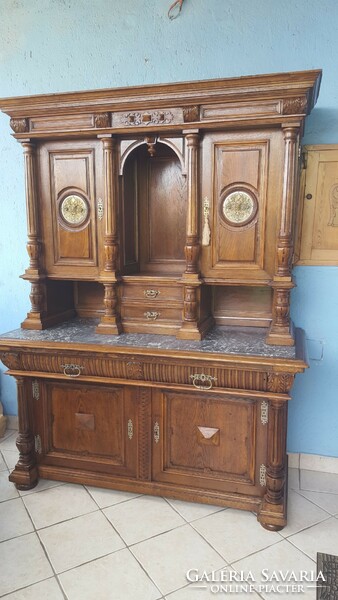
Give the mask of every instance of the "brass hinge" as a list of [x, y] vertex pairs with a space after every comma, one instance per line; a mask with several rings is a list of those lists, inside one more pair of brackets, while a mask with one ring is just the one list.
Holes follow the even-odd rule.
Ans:
[[299, 154], [300, 164], [300, 168], [305, 170], [307, 169], [307, 165], [308, 151], [303, 149], [302, 147], [299, 147]]
[[36, 380], [35, 379], [32, 383], [32, 395], [34, 400], [39, 400], [40, 396], [39, 382]]
[[263, 400], [261, 403], [261, 422], [264, 426], [265, 425], [268, 423], [268, 414], [269, 406], [267, 401]]
[[262, 487], [266, 487], [266, 466], [263, 464], [261, 464], [260, 469], [259, 476], [260, 484]]
[[100, 197], [97, 201], [97, 212], [98, 218], [100, 221], [102, 220], [104, 215], [104, 210], [103, 201]]
[[42, 444], [40, 435], [36, 435], [34, 438], [35, 444], [35, 452], [39, 454], [43, 453], [42, 452]]
[[129, 419], [128, 422], [127, 426], [128, 432], [128, 438], [131, 440], [133, 437], [133, 423], [131, 419]]

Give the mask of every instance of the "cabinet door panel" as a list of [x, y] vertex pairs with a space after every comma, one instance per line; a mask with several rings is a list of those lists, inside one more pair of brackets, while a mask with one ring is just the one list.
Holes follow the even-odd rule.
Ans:
[[278, 207], [281, 200], [281, 180], [277, 167], [280, 156], [282, 140], [278, 134], [268, 131], [220, 134], [216, 133], [206, 135], [203, 141], [203, 166], [202, 197], [209, 200], [209, 220], [211, 231], [211, 245], [202, 247], [202, 272], [205, 277], [238, 280], [249, 279], [268, 280], [274, 271], [274, 245], [276, 234]]
[[131, 476], [136, 476], [137, 440], [137, 401], [136, 394], [131, 388], [125, 387], [87, 385], [83, 384], [45, 383], [44, 400], [44, 437], [43, 441], [44, 453], [43, 461], [49, 464], [61, 465], [70, 464], [75, 467], [106, 471]]
[[159, 422], [159, 442], [153, 444], [153, 478], [158, 481], [168, 482], [219, 491], [241, 491], [252, 494], [263, 493], [258, 482], [259, 462], [263, 461], [266, 448], [266, 434], [264, 429], [257, 441], [257, 429], [259, 425], [257, 417], [257, 400], [248, 398], [242, 399], [224, 395], [185, 393], [166, 391], [156, 391], [154, 422]]
[[[44, 241], [46, 268], [49, 275], [68, 275], [74, 278], [75, 274], [80, 277], [97, 272], [99, 263], [97, 247], [102, 228], [96, 217], [96, 199], [101, 195], [102, 149], [99, 141], [77, 142], [55, 142], [42, 145], [40, 152], [41, 174], [41, 197], [43, 221], [42, 228]], [[75, 196], [79, 205], [73, 208], [71, 198]], [[69, 203], [64, 212], [63, 207], [67, 199]]]

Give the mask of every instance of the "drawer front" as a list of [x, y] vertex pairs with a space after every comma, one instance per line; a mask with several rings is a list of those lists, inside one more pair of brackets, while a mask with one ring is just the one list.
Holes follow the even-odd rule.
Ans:
[[122, 287], [122, 300], [141, 300], [148, 303], [150, 301], [155, 303], [168, 301], [166, 300], [182, 302], [182, 287], [179, 285], [174, 283], [171, 285], [164, 285], [152, 282], [152, 284], [148, 283], [141, 284], [139, 283], [124, 283]]
[[126, 319], [129, 321], [141, 321], [148, 324], [162, 322], [176, 323], [180, 324], [182, 320], [182, 311], [181, 307], [170, 307], [162, 305], [157, 305], [154, 303], [150, 304], [141, 304], [143, 305], [125, 304], [121, 306], [121, 315], [122, 319]]
[[50, 374], [61, 379], [67, 378], [74, 381], [78, 378], [95, 377], [124, 380], [135, 380], [147, 382], [176, 384], [203, 391], [216, 388], [239, 389], [288, 394], [293, 382], [293, 375], [285, 373], [275, 373], [232, 366], [227, 367], [207, 364], [203, 361], [178, 360], [174, 358], [154, 356], [124, 355], [86, 353], [80, 354], [57, 354], [47, 350], [43, 353], [22, 353], [17, 367], [22, 374], [26, 374], [30, 377], [34, 374]]

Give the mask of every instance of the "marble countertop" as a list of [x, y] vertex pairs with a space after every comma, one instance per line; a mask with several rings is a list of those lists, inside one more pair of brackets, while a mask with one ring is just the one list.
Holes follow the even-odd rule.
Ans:
[[104, 335], [95, 333], [95, 327], [98, 321], [91, 319], [74, 319], [41, 331], [35, 331], [19, 329], [0, 335], [0, 342], [19, 341], [28, 342], [74, 344], [90, 344], [114, 348], [144, 348], [158, 350], [165, 350], [191, 352], [244, 355], [274, 358], [297, 359], [295, 347], [283, 346], [270, 346], [265, 343], [266, 329], [254, 327], [214, 327], [202, 341], [178, 340], [173, 336], [142, 333], [138, 334]]

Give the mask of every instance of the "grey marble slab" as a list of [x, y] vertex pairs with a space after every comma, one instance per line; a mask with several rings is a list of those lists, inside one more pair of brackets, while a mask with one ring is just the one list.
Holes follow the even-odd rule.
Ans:
[[41, 331], [34, 331], [19, 329], [0, 335], [0, 342], [14, 340], [78, 344], [94, 344], [100, 346], [145, 348], [157, 350], [164, 350], [224, 354], [231, 354], [292, 359], [296, 359], [295, 347], [281, 346], [269, 346], [264, 342], [267, 331], [265, 328], [245, 327], [214, 327], [202, 341], [179, 340], [172, 336], [152, 334], [122, 334], [118, 336], [109, 336], [95, 333], [95, 327], [98, 321], [91, 319], [75, 319]]

